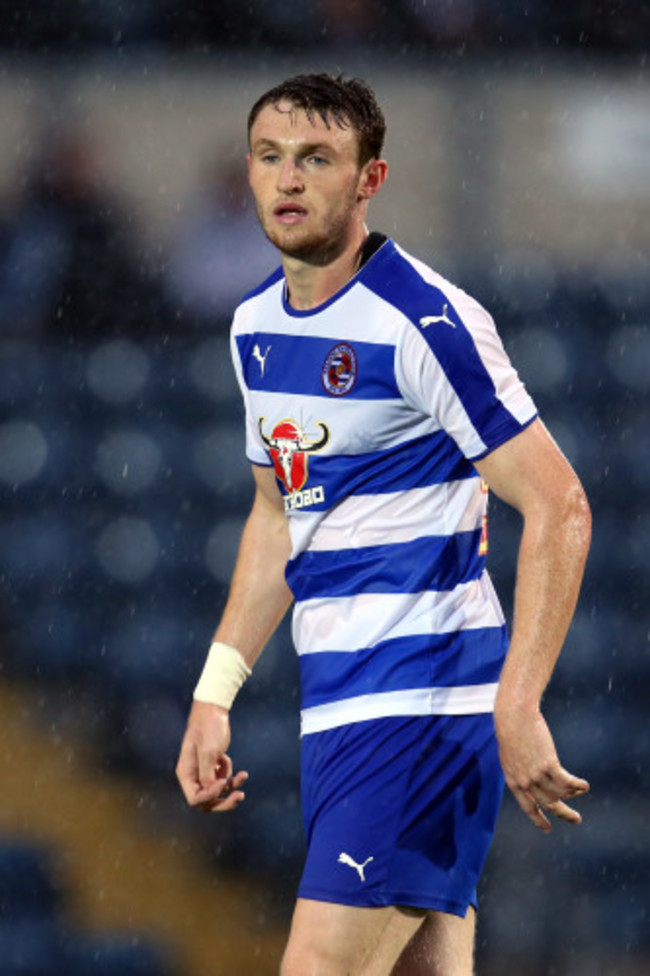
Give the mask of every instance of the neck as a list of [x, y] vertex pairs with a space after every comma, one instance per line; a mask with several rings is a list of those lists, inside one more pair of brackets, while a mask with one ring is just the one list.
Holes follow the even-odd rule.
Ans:
[[287, 284], [289, 305], [298, 310], [307, 310], [317, 307], [325, 302], [340, 290], [356, 273], [360, 265], [363, 245], [368, 235], [366, 224], [361, 224], [343, 249], [317, 260], [311, 261], [284, 255], [283, 264]]

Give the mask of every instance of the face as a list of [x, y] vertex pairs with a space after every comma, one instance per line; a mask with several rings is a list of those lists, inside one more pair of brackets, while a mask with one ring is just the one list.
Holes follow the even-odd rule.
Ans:
[[359, 220], [363, 220], [367, 199], [375, 193], [372, 172], [378, 161], [374, 159], [361, 168], [358, 161], [358, 135], [352, 128], [341, 128], [332, 120], [329, 128], [317, 114], [311, 122], [304, 111], [284, 102], [277, 106], [268, 105], [261, 110], [250, 132], [249, 177], [262, 227], [271, 241], [287, 256], [315, 262], [324, 261], [344, 250]]

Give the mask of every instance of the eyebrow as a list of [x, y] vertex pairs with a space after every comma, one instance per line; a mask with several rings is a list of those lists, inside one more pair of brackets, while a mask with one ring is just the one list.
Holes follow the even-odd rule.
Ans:
[[[336, 149], [327, 143], [320, 142], [299, 144], [298, 150], [301, 155], [309, 155], [318, 152], [328, 152], [332, 154], [337, 153]], [[251, 147], [252, 151], [263, 149], [272, 149], [277, 150], [281, 149], [281, 144], [270, 139], [263, 137], [256, 140]]]

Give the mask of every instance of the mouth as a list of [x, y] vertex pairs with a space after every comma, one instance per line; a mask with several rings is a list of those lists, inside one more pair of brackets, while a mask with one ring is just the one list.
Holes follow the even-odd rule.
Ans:
[[273, 210], [274, 217], [282, 223], [287, 225], [299, 223], [307, 216], [307, 209], [298, 203], [290, 201], [286, 201], [276, 205]]

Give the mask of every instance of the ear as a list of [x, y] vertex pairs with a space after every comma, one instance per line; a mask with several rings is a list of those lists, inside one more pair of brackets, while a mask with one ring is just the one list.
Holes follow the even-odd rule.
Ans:
[[248, 175], [249, 183], [250, 185], [251, 171], [252, 161], [252, 157], [250, 153], [246, 155], [246, 159]]
[[358, 198], [369, 200], [378, 192], [387, 178], [388, 170], [388, 165], [386, 161], [381, 159], [371, 159], [362, 167], [359, 183]]

